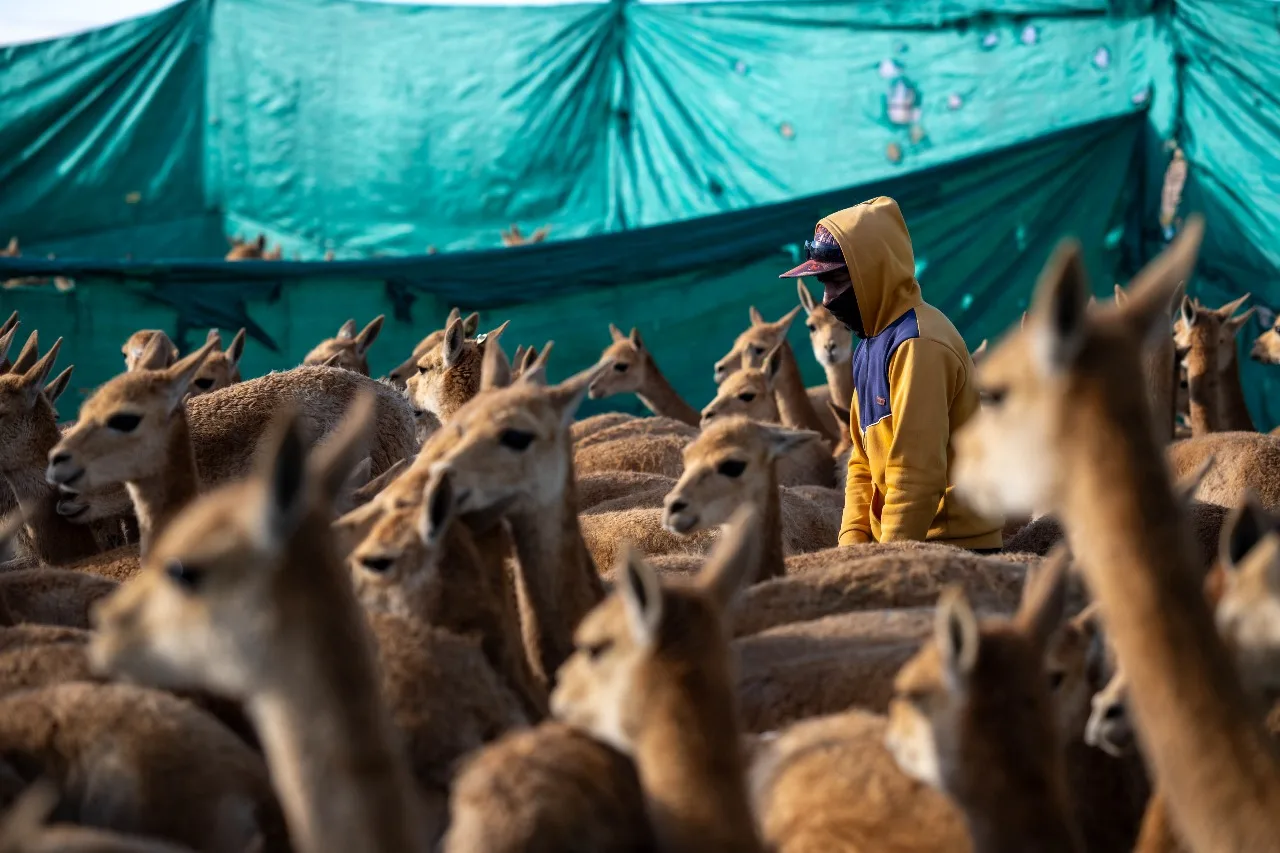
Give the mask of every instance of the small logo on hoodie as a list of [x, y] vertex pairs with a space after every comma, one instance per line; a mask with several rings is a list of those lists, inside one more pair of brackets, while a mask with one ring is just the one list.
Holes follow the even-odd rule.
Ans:
[[876, 402], [878, 406], [883, 406], [887, 405], [887, 401], [885, 397], [877, 396], [876, 398]]

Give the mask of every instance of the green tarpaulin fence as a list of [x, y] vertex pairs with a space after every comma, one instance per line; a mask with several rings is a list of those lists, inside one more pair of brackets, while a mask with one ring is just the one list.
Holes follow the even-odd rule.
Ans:
[[[775, 280], [821, 213], [881, 192], [899, 197], [915, 239], [926, 296], [953, 317], [972, 345], [1016, 320], [1041, 262], [1059, 236], [1081, 237], [1100, 293], [1160, 247], [1157, 212], [1167, 139], [1177, 136], [1192, 162], [1187, 203], [1211, 216], [1201, 286], [1208, 298], [1250, 290], [1264, 303], [1280, 302], [1276, 149], [1280, 32], [1255, 25], [1275, 18], [1275, 2], [1057, 2], [625, 2], [529, 7], [402, 6], [339, 0], [189, 0], [156, 15], [75, 37], [0, 51], [0, 231], [23, 238], [25, 258], [0, 261], [0, 276], [70, 274], [78, 287], [63, 295], [48, 287], [0, 292], [43, 335], [66, 334], [79, 388], [99, 382], [118, 368], [120, 343], [138, 326], [160, 326], [187, 336], [208, 326], [251, 328], [247, 372], [287, 366], [348, 317], [393, 316], [374, 351], [375, 370], [394, 363], [455, 304], [513, 321], [507, 342], [557, 341], [556, 372], [582, 367], [608, 342], [606, 323], [636, 324], [679, 390], [700, 406], [711, 394], [710, 366], [744, 325], [749, 303], [776, 317], [795, 304], [793, 285]], [[224, 234], [262, 232], [292, 256], [315, 260], [331, 249], [344, 263], [222, 264]], [[551, 227], [551, 243], [499, 250], [499, 231], [510, 223]], [[1262, 372], [1250, 367], [1250, 402], [1262, 426], [1280, 419]]]

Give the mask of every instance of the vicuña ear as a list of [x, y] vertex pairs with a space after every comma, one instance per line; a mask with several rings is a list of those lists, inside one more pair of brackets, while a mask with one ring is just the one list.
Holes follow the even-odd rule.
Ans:
[[424, 491], [424, 497], [418, 524], [418, 530], [421, 541], [425, 544], [431, 544], [440, 540], [447, 531], [455, 516], [456, 504], [450, 471], [446, 466], [433, 466], [430, 477]]
[[295, 531], [306, 511], [306, 499], [305, 494], [307, 477], [306, 450], [301, 417], [295, 410], [278, 417], [274, 430], [275, 435], [265, 455], [265, 467], [266, 499], [261, 520], [264, 541], [274, 549], [281, 549]]
[[501, 345], [499, 340], [491, 337], [486, 339], [483, 346], [480, 387], [481, 391], [507, 387], [511, 382], [511, 365]]
[[626, 339], [626, 337], [620, 329], [614, 324], [610, 322], [609, 327], [610, 334], [613, 342], [618, 342]]
[[340, 327], [335, 337], [339, 339], [349, 340], [354, 338], [356, 333], [356, 327], [354, 319], [347, 319]]
[[36, 402], [56, 360], [63, 338], [58, 338], [48, 352], [25, 372], [22, 376], [22, 382], [28, 408]]
[[785, 334], [789, 329], [792, 323], [801, 310], [801, 306], [796, 306], [773, 325], [785, 338]]
[[451, 367], [457, 364], [461, 356], [465, 341], [465, 335], [463, 329], [462, 322], [455, 320], [446, 329], [444, 339], [441, 345], [441, 350], [443, 362], [446, 367]]
[[765, 376], [771, 388], [780, 372], [782, 363], [783, 348], [785, 341], [780, 341], [765, 357], [763, 368]]
[[1061, 373], [1073, 363], [1083, 343], [1086, 327], [1088, 288], [1080, 247], [1073, 239], [1062, 243], [1050, 259], [1039, 280], [1029, 317], [1028, 332], [1032, 337], [1032, 347], [1041, 369], [1046, 374]]
[[246, 330], [242, 327], [234, 337], [230, 345], [226, 350], [226, 356], [233, 369], [237, 367], [243, 355], [246, 337]]
[[942, 664], [952, 690], [963, 690], [976, 664], [979, 650], [979, 632], [976, 617], [962, 587], [950, 585], [941, 595], [935, 612], [935, 639], [941, 654]]
[[756, 306], [749, 306], [749, 318], [752, 326], [757, 326], [766, 325], [766, 322]]
[[1120, 311], [1136, 335], [1145, 340], [1158, 332], [1162, 334], [1167, 330], [1168, 309], [1173, 295], [1193, 274], [1204, 233], [1204, 220], [1198, 213], [1187, 220], [1179, 233], [1163, 252], [1143, 268], [1133, 280], [1128, 289], [1130, 300]]
[[466, 337], [474, 337], [478, 331], [480, 316], [477, 312], [473, 312], [463, 319], [463, 332]]
[[1043, 650], [1061, 622], [1065, 611], [1069, 554], [1066, 548], [1060, 545], [1053, 550], [1025, 581], [1022, 599], [1017, 616], [1017, 624]]
[[[214, 341], [207, 341], [200, 349], [180, 360], [165, 370], [165, 378], [169, 386], [168, 393], [170, 412], [175, 410], [182, 404], [183, 399], [190, 390], [190, 385], [208, 355], [215, 350], [217, 345]], [[158, 334], [151, 344], [155, 344], [160, 338]]]
[[12, 369], [12, 364], [8, 358], [8, 353], [17, 334], [17, 323], [15, 322], [12, 326], [0, 332], [0, 373], [7, 372]]
[[24, 373], [34, 365], [39, 358], [39, 345], [38, 330], [33, 330], [24, 345], [15, 359], [11, 370], [15, 373]]
[[[567, 429], [572, 422], [578, 408], [587, 394], [591, 382], [612, 368], [613, 360], [607, 359], [567, 379], [558, 385], [549, 387], [546, 392], [550, 401], [560, 414], [562, 427]], [[549, 345], [543, 351], [544, 356], [549, 349]]]
[[379, 334], [383, 326], [385, 319], [385, 315], [379, 315], [370, 322], [355, 338], [355, 350], [357, 355], [361, 356], [365, 355]]
[[1225, 317], [1230, 318], [1245, 302], [1251, 298], [1251, 293], [1245, 293], [1245, 294], [1219, 307], [1218, 313]]
[[816, 303], [803, 278], [797, 278], [797, 289], [801, 305], [807, 315], [811, 315], [816, 308]]
[[211, 328], [207, 334], [206, 338], [206, 342], [214, 342], [219, 349], [221, 348], [221, 338], [217, 328]]
[[1278, 528], [1277, 520], [1273, 518], [1261, 504], [1254, 492], [1250, 489], [1241, 505], [1232, 510], [1224, 523], [1219, 539], [1219, 557], [1222, 564], [1227, 570], [1236, 570], [1251, 550], [1268, 534]]
[[820, 441], [821, 437], [818, 433], [806, 430], [794, 430], [780, 427], [764, 425], [760, 427], [767, 445], [769, 454], [772, 459], [777, 459], [782, 457], [799, 447], [814, 441]]
[[70, 378], [74, 369], [74, 365], [70, 365], [57, 376], [46, 384], [43, 389], [47, 400], [53, 405], [58, 399], [65, 391], [68, 386]]
[[640, 553], [633, 548], [628, 547], [623, 550], [617, 575], [620, 580], [618, 588], [623, 600], [628, 626], [637, 645], [648, 648], [653, 647], [658, 641], [664, 607], [661, 585], [655, 572], [645, 561]]

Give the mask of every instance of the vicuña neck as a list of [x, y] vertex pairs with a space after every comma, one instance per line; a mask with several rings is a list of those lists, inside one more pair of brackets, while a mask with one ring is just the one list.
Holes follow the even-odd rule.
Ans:
[[704, 667], [679, 661], [662, 661], [668, 671], [645, 686], [645, 723], [635, 745], [635, 761], [646, 798], [646, 807], [660, 849], [667, 853], [753, 853], [762, 850], [747, 796], [745, 774], [732, 691], [727, 665], [709, 675]]
[[1200, 357], [1194, 352], [1188, 358], [1188, 394], [1190, 414], [1193, 435], [1201, 436], [1222, 430], [1220, 415], [1221, 398], [1219, 373], [1208, 357]]
[[1183, 513], [1172, 492], [1162, 454], [1152, 440], [1149, 419], [1139, 397], [1119, 387], [1105, 387], [1104, 366], [1094, 364], [1062, 427], [1062, 465], [1073, 472], [1060, 510], [1072, 548], [1099, 603], [1110, 638], [1130, 682], [1129, 701], [1158, 783], [1193, 850], [1243, 850], [1273, 844], [1280, 811], [1280, 778], [1266, 738], [1216, 631], [1190, 556], [1196, 552], [1182, 522]]
[[700, 425], [700, 413], [687, 403], [670, 384], [658, 367], [651, 354], [645, 352], [645, 381], [637, 395], [646, 406], [657, 415], [671, 418], [696, 427]]
[[126, 487], [133, 502], [140, 532], [140, 555], [145, 557], [156, 538], [174, 517], [198, 495], [198, 477], [185, 409], [180, 407], [171, 418], [166, 446], [166, 457], [159, 473], [153, 476], [127, 481]]
[[1222, 429], [1230, 431], [1257, 431], [1246, 404], [1240, 376], [1240, 368], [1233, 341], [1229, 362], [1219, 374], [1219, 391]]
[[[61, 440], [53, 410], [49, 408], [35, 427], [31, 443], [34, 462], [28, 467], [7, 472], [4, 477], [21, 507], [26, 507], [29, 512], [26, 524], [25, 544], [38, 559], [51, 566], [64, 565], [98, 553], [100, 549], [90, 526], [75, 524], [56, 513], [57, 490], [46, 482], [44, 467], [48, 452]], [[36, 406], [47, 406], [42, 399]]]
[[248, 698], [247, 707], [262, 740], [273, 782], [289, 823], [291, 837], [299, 853], [339, 850], [367, 853], [420, 853], [427, 849], [422, 826], [416, 816], [411, 777], [395, 739], [388, 712], [381, 706], [373, 643], [353, 593], [332, 556], [329, 539], [318, 518], [307, 522], [291, 544], [292, 552], [278, 582], [292, 585], [279, 618], [285, 635], [274, 654], [281, 663], [276, 678]]
[[761, 482], [761, 487], [758, 493], [750, 495], [748, 499], [763, 509], [759, 523], [763, 525], [763, 536], [762, 543], [765, 550], [762, 555], [758, 574], [752, 581], [753, 583], [776, 577], [784, 576], [786, 571], [781, 504], [781, 496], [775, 462], [769, 466], [767, 478]]
[[[526, 640], [536, 673], [549, 686], [553, 681], [555, 672], [573, 650], [573, 631], [584, 616], [604, 598], [604, 589], [594, 562], [583, 540], [578, 518], [573, 466], [569, 462], [561, 501], [552, 501], [540, 507], [512, 511], [508, 517], [518, 561]], [[565, 438], [563, 452], [572, 455]]]
[[851, 359], [845, 359], [833, 364], [824, 361], [824, 371], [827, 378], [829, 395], [832, 401], [839, 406], [846, 409], [850, 407], [854, 391]]
[[482, 651], [492, 667], [505, 681], [520, 702], [530, 720], [537, 721], [546, 717], [548, 710], [546, 690], [534, 678], [523, 643], [516, 598], [507, 579], [505, 560], [511, 549], [509, 540], [500, 522], [478, 535], [463, 522], [456, 522], [451, 532], [447, 555], [451, 568], [449, 574], [461, 579], [461, 583], [446, 584], [445, 592], [441, 599], [438, 618], [431, 621], [460, 634], [471, 634], [480, 638]]
[[782, 423], [789, 427], [812, 430], [824, 435], [826, 431], [823, 423], [818, 417], [806, 392], [796, 359], [789, 343], [784, 342], [780, 353], [781, 361], [777, 378], [775, 382], [775, 394], [778, 404]]

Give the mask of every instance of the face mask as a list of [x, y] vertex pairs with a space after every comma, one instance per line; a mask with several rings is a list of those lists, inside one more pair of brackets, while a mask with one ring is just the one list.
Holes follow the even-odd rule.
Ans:
[[861, 338], [865, 336], [854, 288], [850, 286], [828, 302], [824, 296], [823, 305], [856, 336]]

